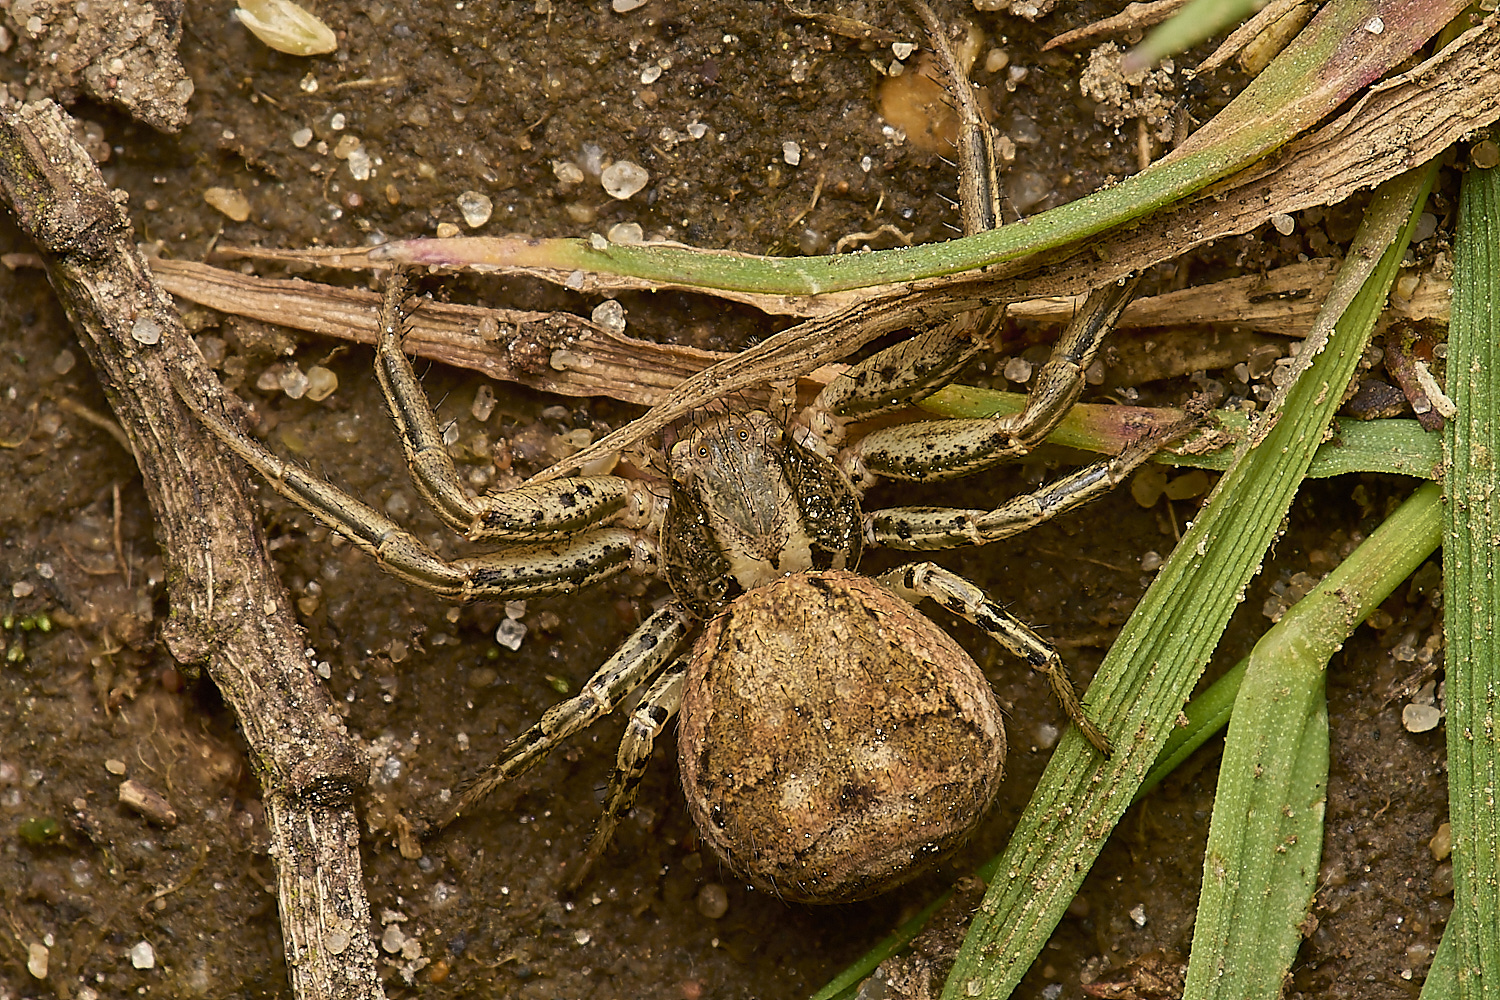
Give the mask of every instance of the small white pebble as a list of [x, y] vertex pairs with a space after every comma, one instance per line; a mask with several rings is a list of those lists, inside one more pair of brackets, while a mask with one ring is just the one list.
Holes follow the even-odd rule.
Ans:
[[299, 149], [304, 148], [310, 143], [313, 137], [313, 132], [309, 127], [304, 127], [292, 133], [291, 140], [294, 146]]
[[641, 73], [639, 78], [641, 83], [649, 85], [654, 83], [662, 76], [662, 70], [660, 66], [652, 64], [644, 68]]
[[610, 196], [619, 200], [627, 200], [645, 187], [650, 178], [649, 173], [642, 167], [628, 160], [621, 160], [613, 163], [603, 169], [600, 176], [601, 185]]
[[891, 43], [891, 48], [894, 55], [897, 60], [904, 61], [910, 57], [917, 47], [914, 43], [902, 41]]
[[1139, 927], [1144, 927], [1147, 922], [1147, 918], [1145, 908], [1143, 904], [1138, 904], [1128, 912], [1133, 922]]
[[1433, 705], [1415, 704], [1408, 704], [1403, 708], [1402, 717], [1402, 722], [1405, 729], [1413, 733], [1430, 731], [1438, 726], [1442, 718], [1442, 711]]
[[513, 651], [519, 650], [529, 629], [524, 623], [511, 618], [505, 618], [498, 626], [495, 635], [495, 639], [498, 644]]
[[329, 397], [338, 387], [338, 379], [336, 373], [320, 364], [308, 368], [307, 377], [306, 398], [315, 401], [321, 401]]
[[406, 938], [399, 924], [391, 923], [384, 928], [381, 940], [381, 948], [388, 953], [395, 954], [400, 952]]
[[1370, 33], [1375, 35], [1379, 35], [1383, 33], [1385, 27], [1383, 21], [1380, 17], [1373, 17], [1365, 24], [1365, 30]]
[[162, 331], [161, 325], [153, 319], [142, 316], [137, 318], [132, 327], [131, 332], [131, 337], [139, 343], [146, 345], [153, 345], [160, 342]]
[[13, 597], [20, 598], [29, 596], [34, 592], [35, 588], [33, 584], [28, 581], [18, 581], [13, 584], [11, 589]]
[[799, 144], [794, 141], [786, 141], [782, 143], [782, 152], [783, 160], [789, 165], [796, 166], [800, 164], [801, 160], [801, 152]]
[[330, 127], [335, 131], [341, 131], [347, 126], [347, 118], [341, 111], [332, 115], [330, 122]]
[[142, 940], [133, 946], [129, 951], [130, 960], [134, 968], [141, 970], [155, 968], [155, 955], [153, 947], [149, 942]]
[[575, 185], [581, 183], [585, 178], [583, 170], [576, 164], [570, 161], [562, 160], [553, 160], [552, 165], [553, 174], [561, 184], [568, 185]]
[[1017, 356], [1009, 359], [1004, 366], [1003, 373], [1007, 381], [1024, 384], [1031, 380], [1033, 372], [1033, 364], [1022, 357]]
[[1278, 213], [1271, 216], [1270, 221], [1277, 232], [1284, 236], [1289, 236], [1295, 231], [1295, 221], [1292, 216], [1284, 213]]
[[248, 200], [244, 194], [236, 190], [220, 187], [210, 187], [203, 192], [204, 201], [210, 206], [235, 222], [245, 222], [251, 212]]
[[306, 374], [294, 363], [289, 363], [282, 368], [279, 375], [279, 384], [282, 391], [291, 399], [300, 399], [307, 394], [309, 382]]
[[366, 181], [372, 174], [372, 161], [368, 151], [361, 146], [350, 152], [347, 158], [347, 164], [350, 175], [355, 181]]
[[476, 390], [470, 412], [474, 419], [483, 423], [489, 419], [497, 405], [494, 390], [487, 384], [483, 384]]
[[706, 135], [708, 130], [706, 125], [698, 122], [693, 122], [688, 125], [686, 130], [688, 134], [692, 139], [697, 140], [701, 139]]
[[28, 954], [27, 967], [28, 971], [35, 979], [42, 980], [46, 979], [49, 971], [49, 950], [44, 944], [33, 942], [28, 945]]
[[490, 198], [482, 193], [470, 190], [462, 193], [457, 199], [457, 203], [466, 224], [471, 228], [479, 228], [490, 220], [493, 210], [493, 204]]
[[634, 10], [644, 5], [648, 0], [612, 0], [612, 8], [615, 13], [626, 13]]
[[574, 932], [574, 938], [578, 945], [587, 945], [591, 939], [591, 933], [585, 929], [580, 929]]
[[644, 233], [642, 227], [636, 222], [621, 222], [611, 227], [606, 234], [607, 240], [611, 243], [623, 245], [635, 245], [644, 242]]
[[601, 303], [592, 311], [591, 318], [596, 325], [610, 332], [617, 334], [623, 332], [626, 326], [625, 311], [618, 301], [613, 299], [608, 299]]

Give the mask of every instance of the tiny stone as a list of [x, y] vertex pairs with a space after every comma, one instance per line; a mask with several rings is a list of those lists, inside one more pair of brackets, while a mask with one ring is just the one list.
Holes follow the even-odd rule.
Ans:
[[381, 947], [386, 953], [396, 954], [401, 951], [406, 938], [399, 924], [391, 923], [385, 927], [381, 940]]
[[347, 123], [346, 117], [342, 112], [333, 114], [330, 120], [330, 127], [336, 131], [341, 131], [346, 127]]
[[479, 228], [490, 220], [493, 210], [492, 200], [484, 194], [470, 190], [462, 193], [457, 199], [457, 203], [466, 224], [471, 228]]
[[602, 187], [610, 196], [619, 200], [627, 200], [645, 187], [649, 180], [650, 175], [645, 169], [628, 160], [621, 160], [611, 164], [602, 171], [600, 177]]
[[1452, 828], [1450, 822], [1442, 822], [1429, 842], [1429, 847], [1435, 860], [1441, 862], [1450, 856], [1452, 851]]
[[892, 51], [896, 59], [904, 61], [910, 57], [917, 47], [913, 42], [893, 42], [891, 46]]
[[28, 581], [18, 581], [11, 586], [13, 597], [21, 598], [29, 596], [34, 592], [34, 585]]
[[129, 951], [129, 958], [134, 968], [143, 970], [154, 968], [155, 964], [155, 955], [153, 947], [149, 942], [142, 940], [133, 946]]
[[571, 161], [555, 160], [552, 164], [553, 173], [560, 183], [567, 185], [575, 185], [580, 183], [586, 178], [581, 168]]
[[1003, 373], [1006, 379], [1012, 382], [1024, 384], [1030, 381], [1033, 373], [1033, 365], [1023, 357], [1015, 356], [1008, 360], [1004, 366]]
[[292, 399], [299, 399], [306, 395], [309, 385], [309, 379], [295, 363], [289, 363], [282, 368], [279, 379], [280, 387], [287, 396]]
[[127, 765], [122, 761], [115, 759], [107, 759], [104, 763], [106, 770], [113, 775], [122, 776], [127, 773]]
[[235, 222], [246, 222], [250, 213], [249, 202], [243, 193], [236, 190], [220, 187], [211, 187], [204, 191], [203, 197], [207, 204]]
[[692, 122], [687, 127], [687, 132], [690, 137], [695, 140], [702, 139], [707, 133], [707, 126], [698, 122]]
[[367, 150], [361, 147], [351, 151], [347, 158], [348, 168], [352, 178], [357, 181], [363, 181], [368, 179], [372, 172], [372, 161]]
[[642, 70], [639, 78], [641, 83], [649, 85], [656, 82], [662, 76], [662, 69], [658, 65], [652, 64]]
[[362, 146], [362, 141], [359, 137], [352, 135], [346, 135], [341, 137], [333, 148], [332, 155], [337, 159], [346, 160], [351, 154]]
[[338, 379], [336, 373], [322, 365], [316, 365], [309, 368], [306, 378], [306, 397], [313, 401], [322, 401], [338, 389]]
[[601, 303], [592, 311], [591, 318], [594, 323], [603, 329], [616, 334], [623, 332], [626, 326], [625, 311], [618, 301], [613, 299], [608, 299]]
[[504, 607], [505, 617], [512, 619], [521, 619], [526, 613], [528, 603], [524, 600], [512, 600], [506, 602]]
[[524, 623], [511, 618], [505, 618], [496, 629], [495, 638], [498, 644], [513, 651], [520, 649], [528, 630]]
[[985, 66], [985, 71], [991, 74], [997, 73], [1009, 64], [1009, 53], [1002, 49], [993, 49], [986, 55]]
[[644, 242], [644, 233], [642, 227], [636, 222], [624, 222], [616, 224], [609, 229], [606, 236], [610, 243], [622, 245], [636, 245]]
[[1438, 726], [1442, 718], [1442, 712], [1433, 705], [1409, 704], [1403, 708], [1402, 717], [1402, 722], [1405, 729], [1413, 733], [1430, 731]]
[[476, 391], [471, 407], [471, 414], [476, 421], [483, 422], [487, 421], [492, 414], [496, 406], [496, 399], [493, 389], [487, 384], [483, 384]]
[[800, 164], [801, 160], [801, 153], [800, 146], [794, 141], [786, 141], [782, 143], [782, 152], [783, 160], [789, 165], [796, 166]]
[[580, 929], [574, 932], [574, 938], [578, 945], [587, 945], [591, 939], [591, 933], [585, 929]]
[[612, 8], [615, 13], [627, 13], [645, 5], [646, 0], [612, 0]]
[[452, 238], [458, 236], [461, 231], [458, 226], [452, 223], [444, 222], [438, 225], [436, 229], [436, 234], [438, 238]]
[[1130, 910], [1129, 914], [1133, 922], [1139, 927], [1144, 927], [1147, 922], [1145, 908], [1143, 904], [1136, 904], [1138, 905]]
[[723, 917], [727, 913], [729, 902], [727, 892], [723, 885], [716, 883], [707, 883], [701, 887], [697, 895], [696, 904], [699, 913], [708, 919], [717, 920]]
[[1382, 34], [1385, 28], [1383, 21], [1380, 17], [1373, 17], [1365, 24], [1365, 30], [1370, 33], [1376, 35]]
[[162, 330], [161, 325], [151, 318], [143, 316], [137, 319], [132, 327], [131, 334], [133, 339], [142, 344], [153, 345], [160, 342]]
[[1289, 236], [1295, 231], [1295, 221], [1290, 215], [1283, 213], [1278, 213], [1271, 216], [1270, 221], [1277, 232], [1284, 236]]
[[1153, 572], [1160, 568], [1163, 561], [1162, 556], [1153, 550], [1149, 550], [1141, 556], [1140, 564], [1143, 572]]
[[304, 127], [292, 133], [291, 140], [294, 146], [299, 149], [305, 148], [311, 141], [313, 137], [313, 132], [309, 127]]
[[1483, 169], [1490, 169], [1500, 165], [1500, 144], [1488, 139], [1475, 144], [1470, 150], [1471, 163], [1476, 167]]
[[27, 967], [28, 971], [35, 979], [44, 980], [48, 976], [49, 958], [49, 949], [41, 943], [34, 942], [28, 945], [28, 956]]
[[76, 364], [76, 355], [71, 351], [67, 349], [63, 349], [54, 359], [52, 366], [54, 373], [60, 375], [65, 375], [72, 371]]

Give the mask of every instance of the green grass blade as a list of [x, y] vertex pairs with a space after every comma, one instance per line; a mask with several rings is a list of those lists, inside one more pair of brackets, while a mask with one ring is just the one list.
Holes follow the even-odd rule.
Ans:
[[1262, 638], [1251, 654], [1230, 722], [1206, 852], [1205, 870], [1184, 997], [1247, 1000], [1278, 997], [1302, 936], [1299, 928], [1311, 903], [1320, 858], [1328, 762], [1328, 735], [1324, 685], [1327, 661], [1368, 615], [1437, 548], [1442, 536], [1438, 486], [1426, 483], [1373, 534]]
[[1310, 366], [1257, 425], [1236, 465], [1223, 477], [1212, 498], [1162, 570], [1102, 664], [1088, 695], [1092, 716], [1106, 723], [1117, 749], [1111, 761], [1098, 761], [1075, 732], [1064, 736], [1002, 859], [945, 988], [944, 997], [1007, 997], [1041, 949], [1156, 756], [1251, 577], [1258, 570], [1356, 364], [1399, 265], [1415, 223], [1412, 207], [1422, 202], [1436, 168], [1430, 165], [1383, 185], [1375, 197], [1329, 302], [1348, 304], [1337, 323], [1320, 322], [1302, 355]]
[[[627, 246], [594, 239], [477, 238], [394, 241], [371, 252], [370, 259], [417, 266], [511, 266], [593, 271], [667, 283], [776, 294], [812, 294], [900, 282], [967, 271], [1073, 243], [1182, 200], [1266, 156], [1329, 115], [1359, 89], [1406, 58], [1465, 6], [1464, 0], [1333, 0], [1253, 82], [1211, 121], [1168, 156], [1114, 186], [1015, 224], [956, 240], [880, 252], [824, 257], [769, 258], [659, 245]], [[1363, 27], [1377, 13], [1383, 26], [1379, 32]]]
[[1447, 392], [1457, 408], [1457, 417], [1447, 422], [1443, 437], [1447, 457], [1444, 577], [1445, 593], [1447, 732], [1455, 894], [1457, 993], [1466, 1000], [1500, 998], [1500, 813], [1496, 809], [1497, 763], [1496, 700], [1500, 693], [1500, 638], [1496, 634], [1500, 592], [1500, 567], [1496, 549], [1500, 520], [1496, 499], [1496, 456], [1500, 454], [1500, 188], [1500, 170], [1471, 169], [1464, 177], [1459, 213], [1449, 351]]

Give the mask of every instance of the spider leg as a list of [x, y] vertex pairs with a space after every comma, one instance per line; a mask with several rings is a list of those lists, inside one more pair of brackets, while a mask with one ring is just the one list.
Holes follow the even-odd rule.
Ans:
[[1110, 491], [1159, 450], [1197, 425], [1191, 417], [1157, 433], [1147, 434], [1126, 446], [1119, 454], [1059, 478], [1030, 493], [1017, 496], [992, 511], [933, 507], [898, 507], [873, 511], [865, 514], [865, 537], [868, 544], [907, 550], [930, 550], [991, 543], [1021, 533], [1054, 517], [1088, 503]]
[[856, 484], [871, 482], [874, 476], [920, 481], [958, 477], [1027, 454], [1058, 425], [1081, 394], [1086, 370], [1092, 363], [1105, 337], [1131, 299], [1139, 280], [1139, 276], [1095, 290], [1064, 332], [1041, 371], [1023, 409], [1015, 414], [985, 419], [925, 421], [877, 429], [840, 454], [839, 464]]
[[896, 568], [880, 576], [879, 580], [904, 598], [915, 602], [926, 596], [982, 629], [1015, 655], [1026, 660], [1032, 668], [1046, 675], [1056, 698], [1069, 718], [1103, 757], [1108, 758], [1112, 752], [1110, 740], [1085, 713], [1061, 656], [1027, 625], [991, 601], [978, 586], [933, 563], [919, 562]]
[[537, 765], [555, 745], [614, 710], [635, 689], [662, 670], [678, 653], [695, 620], [682, 604], [674, 600], [645, 620], [606, 663], [599, 668], [577, 695], [548, 709], [537, 723], [506, 746], [490, 766], [468, 780], [444, 812], [425, 831], [433, 834], [462, 816], [502, 784]]
[[628, 480], [610, 476], [579, 476], [487, 494], [475, 499], [468, 495], [445, 443], [440, 424], [409, 358], [403, 353], [404, 323], [401, 306], [406, 290], [406, 275], [399, 271], [386, 280], [375, 357], [375, 370], [417, 491], [447, 525], [472, 540], [538, 539], [594, 525], [623, 509], [625, 524], [634, 528], [649, 522], [654, 504], [651, 491]]
[[642, 697], [628, 723], [618, 751], [616, 767], [609, 780], [605, 809], [598, 822], [589, 844], [575, 871], [568, 881], [568, 889], [576, 890], [610, 843], [619, 820], [634, 804], [656, 740], [669, 720], [677, 713], [681, 703], [686, 663], [680, 658], [659, 675]]
[[655, 572], [655, 546], [634, 530], [621, 527], [594, 529], [549, 542], [509, 546], [504, 551], [445, 561], [417, 537], [384, 514], [290, 462], [280, 459], [234, 424], [221, 412], [181, 386], [183, 398], [210, 430], [266, 479], [271, 487], [374, 558], [392, 576], [457, 601], [567, 593], [632, 568], [645, 573]]

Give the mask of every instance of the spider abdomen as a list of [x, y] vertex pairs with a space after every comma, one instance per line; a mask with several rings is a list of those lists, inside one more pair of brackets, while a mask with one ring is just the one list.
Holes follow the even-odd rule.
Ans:
[[949, 635], [880, 583], [850, 572], [795, 574], [744, 594], [709, 623], [692, 656], [679, 721], [679, 763], [688, 805], [704, 837], [746, 881], [793, 902], [830, 903], [868, 898], [903, 882], [959, 845], [983, 816], [998, 789], [1006, 747], [1000, 711], [988, 683], [967, 653]]

